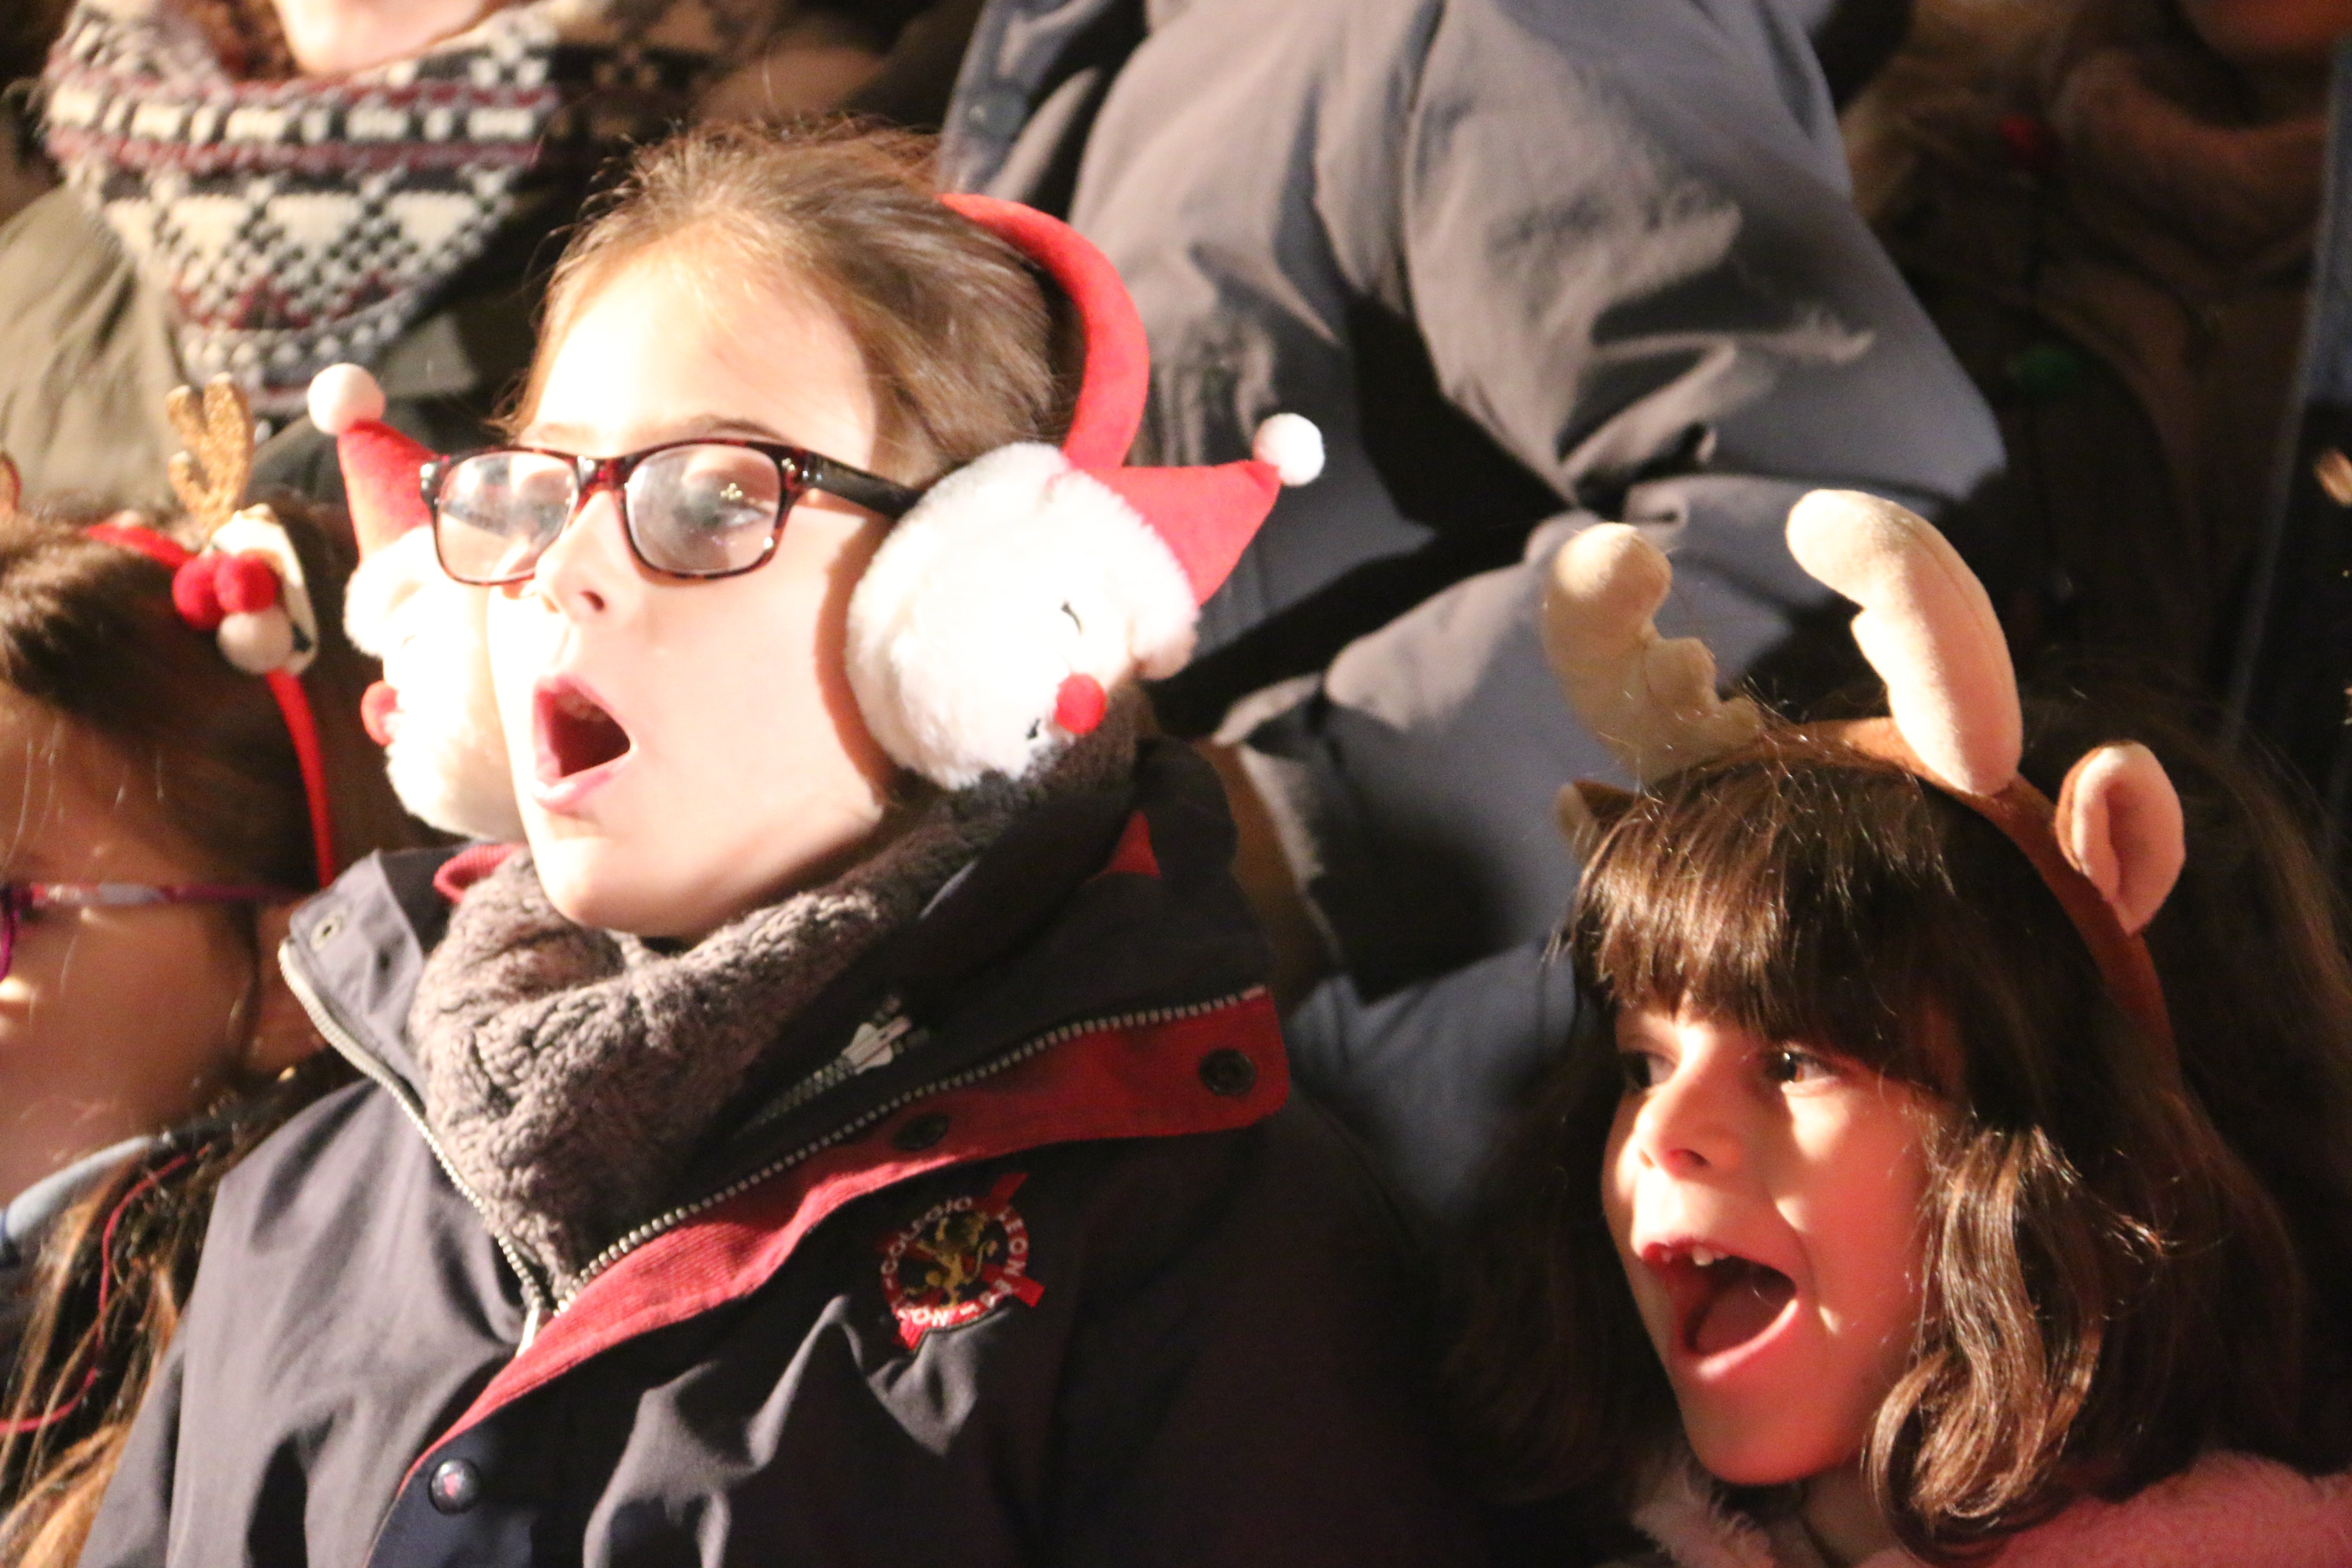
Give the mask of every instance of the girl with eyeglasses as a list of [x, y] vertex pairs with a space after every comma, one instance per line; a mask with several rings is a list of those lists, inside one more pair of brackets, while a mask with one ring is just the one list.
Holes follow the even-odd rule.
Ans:
[[[245, 1163], [215, 1212], [202, 1279], [90, 1536], [85, 1564], [669, 1563], [1466, 1563], [1479, 1552], [1423, 1421], [1412, 1254], [1364, 1164], [1288, 1088], [1260, 940], [1228, 870], [1234, 837], [1214, 774], [1189, 749], [1153, 736], [1137, 685], [1190, 655], [1197, 614], [1286, 483], [1318, 466], [1312, 427], [1273, 417], [1252, 458], [1205, 469], [1129, 468], [1149, 365], [1139, 322], [1110, 264], [1066, 226], [1024, 207], [934, 193], [909, 138], [703, 131], [649, 151], [562, 259], [507, 446], [433, 455], [385, 427], [364, 383], [313, 390], [372, 550], [424, 553], [488, 595], [444, 634], [478, 641], [526, 841], [511, 852], [383, 858], [297, 911], [283, 962], [311, 1017], [367, 1080], [315, 1105]], [[394, 738], [457, 704], [456, 676], [398, 689]]]
[[356, 721], [368, 667], [336, 633], [337, 581], [350, 555], [325, 517], [278, 506], [320, 618], [315, 658], [299, 677], [259, 678], [230, 662], [214, 628], [193, 624], [173, 599], [182, 544], [142, 523], [58, 508], [17, 510], [14, 472], [0, 459], [0, 1283], [10, 1376], [0, 1411], [0, 1556], [17, 1565], [69, 1562], [190, 1284], [213, 1189], [236, 1155], [322, 1089], [347, 1078], [285, 988], [273, 954], [294, 905], [337, 866], [383, 846], [416, 842]]

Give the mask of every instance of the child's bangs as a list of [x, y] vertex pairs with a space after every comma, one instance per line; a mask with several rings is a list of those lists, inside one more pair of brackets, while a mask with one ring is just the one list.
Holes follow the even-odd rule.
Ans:
[[1882, 1071], [1941, 1089], [1950, 1070], [1929, 1062], [1916, 1021], [1939, 1011], [1951, 992], [1948, 945], [1968, 924], [1943, 863], [1944, 814], [1965, 809], [1938, 799], [1910, 776], [1842, 748], [1780, 735], [1668, 782], [1661, 794], [1637, 798], [1612, 830], [1586, 872], [1570, 921], [1570, 944], [1580, 980], [1612, 1006], [1681, 1010], [1734, 1022], [1767, 1038], [1818, 1044]]

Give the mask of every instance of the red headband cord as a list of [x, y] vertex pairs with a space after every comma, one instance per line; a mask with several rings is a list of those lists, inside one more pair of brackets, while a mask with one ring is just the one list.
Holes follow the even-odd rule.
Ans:
[[[336, 865], [322, 753], [312, 708], [299, 678], [282, 669], [271, 671], [263, 677], [279, 710], [295, 752], [308, 805], [319, 884], [322, 888], [332, 879]], [[103, 522], [88, 528], [89, 536], [139, 552], [175, 572], [194, 557], [194, 553], [167, 537], [146, 528]]]

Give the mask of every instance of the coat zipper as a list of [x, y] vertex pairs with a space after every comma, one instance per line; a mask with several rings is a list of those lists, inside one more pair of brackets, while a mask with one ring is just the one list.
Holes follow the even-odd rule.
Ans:
[[319, 994], [292, 957], [290, 936], [281, 946], [278, 963], [297, 998], [322, 1036], [362, 1072], [390, 1093], [416, 1129], [453, 1186], [483, 1217], [486, 1228], [522, 1283], [529, 1309], [517, 1353], [528, 1348], [546, 1321], [570, 1306], [588, 1284], [630, 1253], [689, 1219], [780, 1174], [825, 1149], [858, 1134], [912, 1102], [988, 1079], [1079, 1035], [1103, 1030], [1153, 1026], [1238, 1005], [1265, 992], [1259, 985], [1208, 1001], [1088, 1018], [1057, 1026], [979, 1065], [901, 1092], [864, 1114], [712, 1193], [668, 1211], [633, 1228], [592, 1259], [582, 1270], [571, 1290], [551, 1302], [533, 1265], [491, 1222], [490, 1209], [458, 1173], [431, 1131], [414, 1092], [361, 1045]]
[[278, 955], [279, 968], [315, 1027], [347, 1060], [393, 1097], [417, 1131], [453, 1186], [481, 1215], [486, 1229], [520, 1280], [526, 1298], [526, 1315], [516, 1353], [527, 1349], [555, 1310], [551, 1294], [520, 1246], [500, 1233], [493, 1222], [489, 1206], [462, 1177], [428, 1126], [421, 1104], [409, 1087], [367, 1050], [317, 992], [294, 957], [290, 936], [281, 945]]
[[667, 1212], [632, 1229], [584, 1266], [571, 1291], [556, 1301], [555, 1311], [564, 1310], [594, 1279], [629, 1254], [682, 1223], [780, 1174], [829, 1147], [854, 1137], [907, 1106], [932, 1095], [962, 1088], [993, 1076], [1077, 1036], [1102, 1030], [1150, 1026], [1192, 1017], [1236, 1005], [1264, 993], [1264, 986], [1252, 986], [1243, 991], [1208, 1001], [1090, 1018], [1057, 1026], [979, 1065], [899, 1093], [864, 1114], [716, 1191]]

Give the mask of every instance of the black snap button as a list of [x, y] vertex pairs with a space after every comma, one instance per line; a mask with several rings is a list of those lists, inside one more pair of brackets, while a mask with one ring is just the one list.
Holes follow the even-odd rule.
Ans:
[[1213, 1094], [1226, 1098], [1237, 1098], [1247, 1094], [1254, 1088], [1257, 1076], [1256, 1065], [1244, 1051], [1232, 1048], [1222, 1048], [1209, 1053], [1202, 1058], [1198, 1068], [1201, 1080]]
[[427, 1485], [427, 1495], [434, 1507], [445, 1514], [461, 1513], [472, 1508], [480, 1500], [481, 1485], [478, 1468], [470, 1461], [459, 1458], [444, 1461], [435, 1468]]
[[950, 1119], [945, 1113], [930, 1112], [912, 1118], [899, 1126], [892, 1137], [893, 1145], [901, 1152], [915, 1152], [929, 1149], [943, 1140], [950, 1127]]

